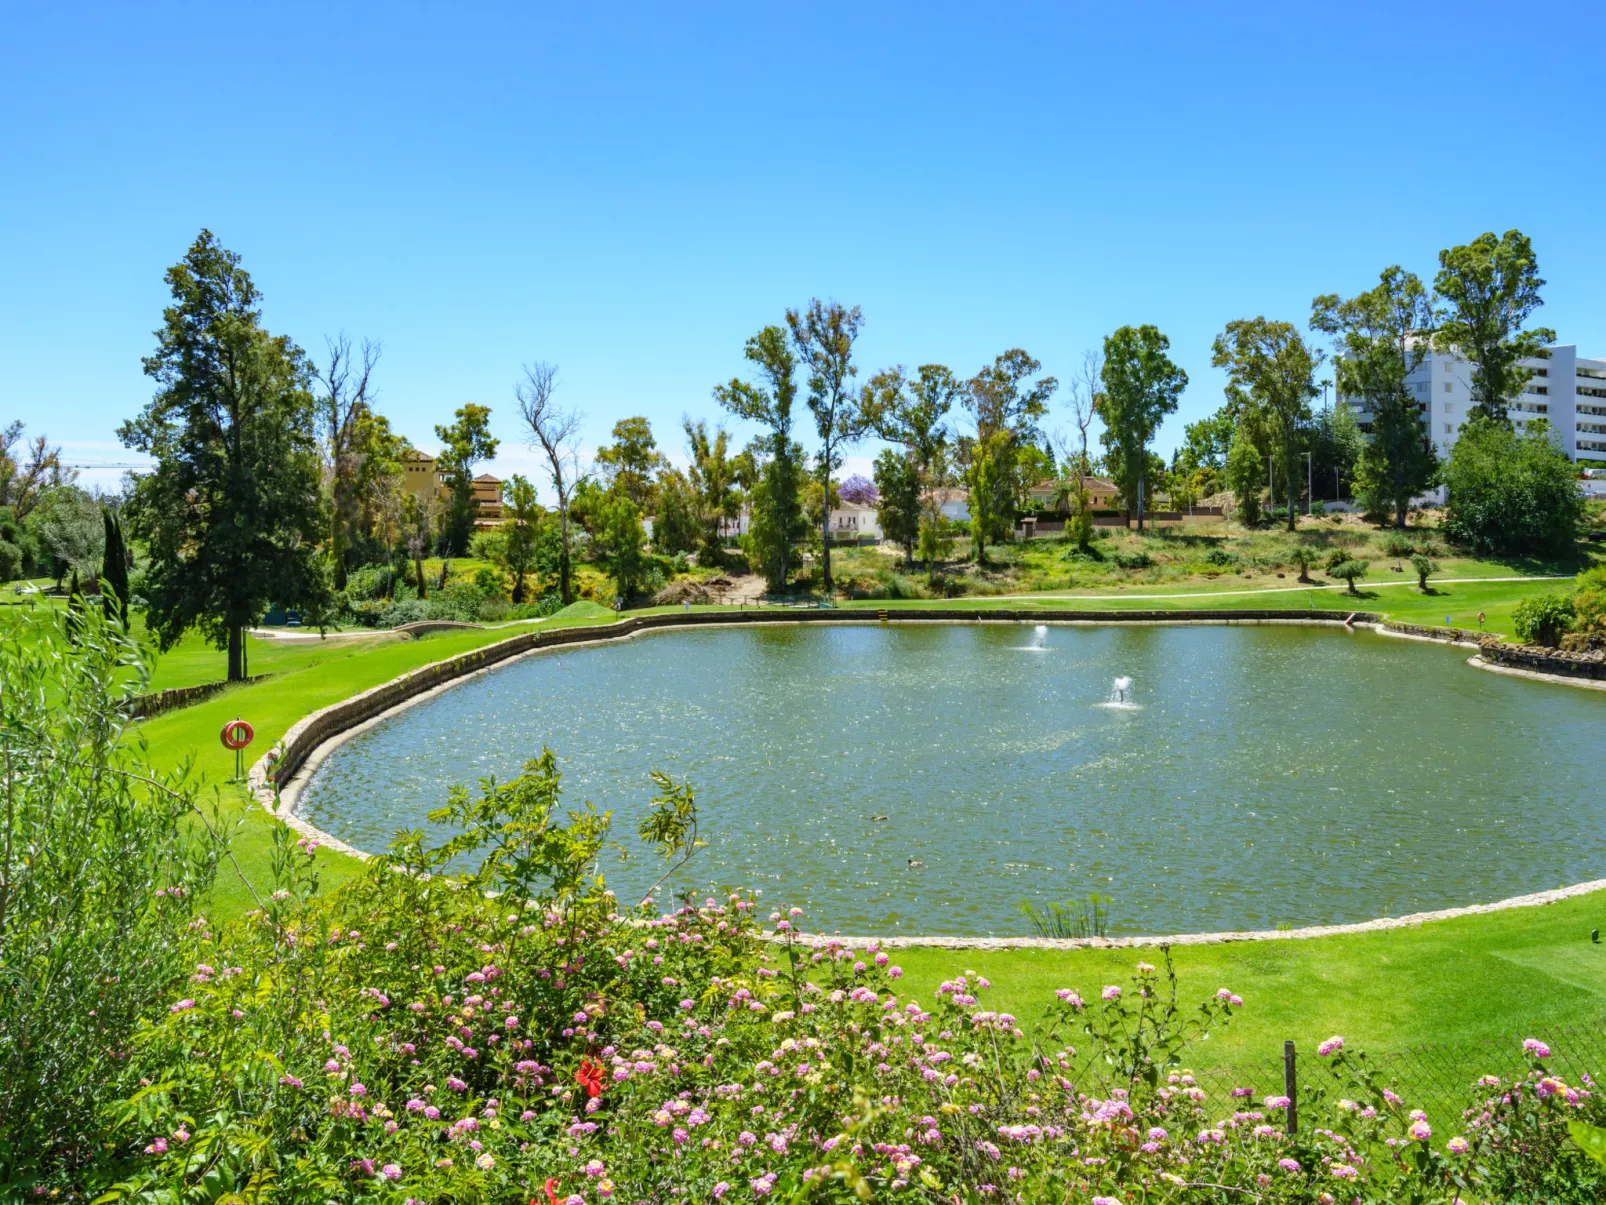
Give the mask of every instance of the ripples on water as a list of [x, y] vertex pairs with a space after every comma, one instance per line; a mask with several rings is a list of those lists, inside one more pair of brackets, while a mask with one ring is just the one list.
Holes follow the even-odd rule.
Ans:
[[[423, 826], [451, 782], [512, 775], [546, 743], [559, 755], [567, 799], [613, 810], [615, 836], [629, 846], [658, 768], [694, 783], [709, 844], [678, 885], [700, 889], [731, 885], [763, 889], [766, 902], [802, 905], [813, 928], [846, 932], [1015, 933], [1030, 931], [1019, 904], [1107, 894], [1116, 931], [1156, 932], [1331, 923], [1502, 898], [1606, 874], [1600, 765], [1606, 746], [1606, 696], [1474, 671], [1460, 650], [1353, 633], [1277, 627], [1065, 627], [901, 625], [747, 628], [666, 633], [596, 648], [532, 656], [442, 693], [350, 740], [321, 767], [301, 799], [304, 816], [359, 848], [380, 849], [398, 829]], [[607, 871], [621, 898], [655, 879], [658, 864], [645, 853]], [[1111, 681], [1132, 676], [1130, 707], [1110, 706]], [[1015, 655], [1040, 643], [1044, 656]]]

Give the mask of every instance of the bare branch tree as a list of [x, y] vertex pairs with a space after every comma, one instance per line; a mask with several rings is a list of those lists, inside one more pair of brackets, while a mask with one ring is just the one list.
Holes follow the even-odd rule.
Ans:
[[576, 440], [583, 418], [580, 412], [562, 409], [553, 401], [557, 383], [557, 365], [538, 362], [524, 367], [525, 379], [514, 386], [521, 416], [531, 432], [526, 440], [532, 448], [540, 450], [547, 459], [546, 473], [557, 497], [560, 523], [560, 595], [565, 606], [573, 601], [569, 531], [569, 507], [574, 492], [582, 479]]
[[354, 519], [358, 501], [353, 487], [358, 469], [353, 441], [360, 419], [369, 408], [377, 393], [371, 378], [382, 351], [382, 344], [364, 338], [359, 352], [354, 353], [349, 338], [343, 333], [326, 339], [329, 361], [326, 369], [315, 374], [325, 389], [320, 405], [325, 426], [327, 465], [331, 488], [330, 549], [336, 588], [343, 589], [346, 584], [345, 553], [349, 529]]

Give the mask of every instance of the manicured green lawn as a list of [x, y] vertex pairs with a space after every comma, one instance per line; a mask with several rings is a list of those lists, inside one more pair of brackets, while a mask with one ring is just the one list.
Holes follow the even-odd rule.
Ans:
[[[1606, 945], [1591, 945], [1588, 931], [1606, 926], [1606, 893], [1536, 909], [1516, 910], [1391, 932], [1314, 940], [1177, 948], [1175, 955], [1186, 998], [1196, 1000], [1224, 985], [1243, 996], [1247, 1006], [1234, 1024], [1188, 1056], [1195, 1066], [1263, 1065], [1291, 1037], [1305, 1050], [1335, 1032], [1370, 1050], [1494, 1038], [1606, 1017]], [[302, 715], [419, 666], [495, 641], [518, 628], [443, 633], [417, 640], [335, 641], [253, 648], [253, 672], [272, 666], [276, 677], [151, 720], [139, 728], [155, 765], [172, 765], [190, 756], [234, 830], [235, 856], [258, 888], [269, 881], [270, 819], [227, 780], [233, 762], [216, 737], [223, 723], [239, 714], [255, 725], [257, 756]], [[1443, 584], [1425, 597], [1413, 585], [1387, 585], [1356, 601], [1337, 590], [1244, 593], [1229, 580], [1209, 593], [1196, 586], [1140, 587], [1094, 596], [956, 600], [950, 603], [870, 602], [843, 605], [847, 611], [886, 608], [972, 615], [1002, 608], [1194, 609], [1314, 607], [1332, 611], [1376, 610], [1405, 621], [1475, 627], [1475, 614], [1483, 609], [1490, 631], [1508, 631], [1510, 610], [1522, 596], [1562, 587], [1563, 583], [1509, 581]], [[984, 1003], [1038, 1025], [1055, 988], [1067, 986], [1093, 996], [1104, 983], [1122, 982], [1138, 958], [1158, 961], [1157, 951], [953, 951], [922, 949], [896, 952], [910, 986], [927, 998], [941, 979], [967, 968], [993, 979]], [[157, 671], [170, 685], [209, 666], [217, 652], [185, 644]], [[226, 865], [215, 888], [215, 914], [235, 915], [250, 906], [250, 895]], [[327, 886], [349, 878], [356, 864], [339, 855], [319, 855]], [[544, 627], [606, 622], [609, 614], [598, 606], [542, 622]]]

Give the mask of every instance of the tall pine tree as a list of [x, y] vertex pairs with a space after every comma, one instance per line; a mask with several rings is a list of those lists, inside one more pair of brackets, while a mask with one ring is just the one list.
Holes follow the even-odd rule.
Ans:
[[131, 505], [132, 522], [150, 545], [145, 587], [147, 625], [165, 650], [193, 626], [228, 653], [228, 680], [245, 678], [244, 633], [273, 604], [302, 609], [316, 619], [328, 606], [329, 588], [315, 544], [325, 530], [311, 372], [301, 349], [285, 336], [273, 336], [260, 326], [259, 295], [238, 259], [204, 229], [182, 260], [165, 274], [174, 301], [164, 312], [157, 350], [143, 365], [159, 388], [142, 413], [118, 430], [124, 445], [151, 455], [156, 467], [138, 482]]

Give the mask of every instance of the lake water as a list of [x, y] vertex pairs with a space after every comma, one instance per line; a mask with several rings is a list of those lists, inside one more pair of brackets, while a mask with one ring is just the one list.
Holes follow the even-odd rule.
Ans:
[[[657, 768], [695, 784], [707, 847], [677, 881], [681, 888], [761, 888], [765, 904], [803, 906], [810, 929], [851, 933], [1029, 934], [1020, 904], [1108, 895], [1112, 932], [1154, 933], [1343, 922], [1492, 900], [1606, 875], [1606, 695], [1469, 669], [1466, 651], [1363, 633], [1292, 627], [1084, 627], [899, 623], [895, 626], [783, 626], [673, 632], [524, 658], [402, 712], [346, 743], [317, 771], [301, 799], [302, 815], [345, 841], [375, 851], [444, 801], [448, 783], [512, 777], [545, 743], [558, 755], [567, 799], [614, 810], [614, 836], [630, 848]], [[658, 860], [644, 851], [624, 865], [604, 864], [621, 900], [657, 878]], [[1130, 677], [1128, 707], [1110, 706], [1112, 681]]]

